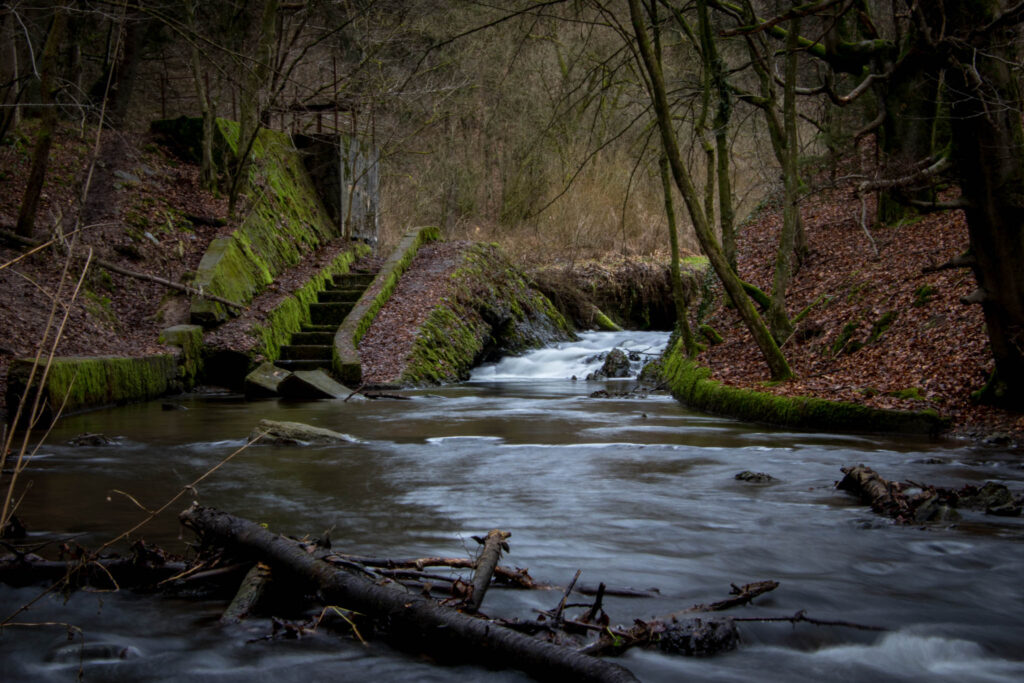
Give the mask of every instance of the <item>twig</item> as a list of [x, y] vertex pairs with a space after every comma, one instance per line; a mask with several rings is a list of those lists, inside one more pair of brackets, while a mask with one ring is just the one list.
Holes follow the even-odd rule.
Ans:
[[566, 602], [574, 587], [580, 575], [582, 570], [578, 569], [573, 578], [565, 590], [559, 603], [553, 615], [554, 619], [560, 623], [563, 619], [562, 614], [566, 606]]
[[785, 617], [732, 617], [733, 622], [762, 622], [766, 623], [777, 622], [788, 622], [793, 623], [804, 622], [819, 626], [827, 626], [844, 627], [862, 630], [882, 632], [890, 630], [879, 626], [859, 624], [840, 620], [820, 620], [807, 617], [804, 610], [800, 610], [791, 616]]

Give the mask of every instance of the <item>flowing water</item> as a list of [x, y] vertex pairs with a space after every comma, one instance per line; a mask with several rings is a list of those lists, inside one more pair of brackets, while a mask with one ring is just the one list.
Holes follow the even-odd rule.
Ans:
[[[633, 381], [583, 381], [600, 364], [591, 357], [616, 345], [650, 353], [666, 342], [661, 333], [594, 333], [569, 343], [479, 369], [466, 384], [409, 392], [413, 401], [243, 402], [222, 397], [182, 398], [183, 410], [164, 410], [157, 402], [70, 417], [59, 425], [26, 474], [33, 484], [20, 513], [39, 538], [74, 536], [83, 545], [96, 545], [134, 524], [142, 514], [119, 490], [153, 509], [239, 446], [259, 418], [298, 421], [349, 433], [361, 442], [329, 447], [252, 446], [196, 488], [174, 510], [196, 499], [294, 535], [330, 533], [335, 550], [380, 556], [469, 555], [476, 544], [469, 537], [497, 527], [513, 532], [507, 564], [528, 568], [536, 580], [563, 585], [581, 568], [581, 583], [659, 589], [657, 598], [605, 600], [613, 622], [622, 624], [725, 598], [731, 585], [772, 578], [781, 586], [733, 616], [779, 617], [805, 610], [809, 617], [886, 627], [886, 632], [783, 623], [741, 624], [742, 645], [737, 651], [704, 660], [633, 651], [620, 660], [643, 681], [878, 681], [1007, 681], [1024, 679], [1023, 522], [968, 512], [957, 526], [895, 527], [834, 487], [842, 465], [865, 463], [889, 478], [953, 486], [994, 480], [1024, 490], [1024, 472], [1018, 455], [951, 442], [786, 432], [693, 413], [667, 397], [590, 399], [597, 389], [628, 391]], [[85, 632], [85, 650], [59, 627], [8, 628], [0, 636], [0, 680], [66, 681], [83, 669], [86, 680], [157, 681], [195, 678], [218, 681], [399, 680], [524, 680], [519, 673], [437, 666], [387, 649], [321, 633], [297, 640], [257, 640], [271, 630], [264, 619], [229, 628], [216, 624], [223, 603], [120, 593], [81, 593], [43, 598], [19, 620], [72, 622]], [[491, 614], [531, 618], [558, 603], [558, 591], [490, 591], [484, 608]], [[141, 535], [174, 551], [184, 548], [174, 514], [150, 524]], [[82, 431], [118, 437], [113, 446], [77, 448], [62, 444]], [[38, 594], [38, 589], [0, 587], [4, 615]], [[774, 476], [767, 485], [737, 481], [733, 476], [746, 469]], [[106, 646], [129, 657], [106, 657]]]

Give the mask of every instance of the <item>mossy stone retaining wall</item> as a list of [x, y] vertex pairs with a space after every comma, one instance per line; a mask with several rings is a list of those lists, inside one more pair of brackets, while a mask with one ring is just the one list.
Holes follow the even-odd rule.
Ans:
[[[173, 353], [134, 358], [114, 357], [65, 357], [53, 359], [46, 374], [41, 400], [44, 421], [51, 419], [59, 412], [65, 415], [101, 407], [151, 399], [181, 388], [178, 360]], [[12, 418], [27, 385], [33, 364], [32, 359], [14, 359], [8, 371], [7, 405]], [[47, 365], [43, 361], [37, 369], [32, 384], [38, 386]], [[29, 401], [34, 400], [35, 392], [30, 392]], [[26, 417], [31, 405], [22, 414]]]
[[[338, 234], [337, 226], [331, 221], [320, 200], [298, 152], [287, 134], [265, 129], [260, 131], [251, 151], [254, 162], [250, 169], [248, 196], [248, 212], [239, 228], [230, 235], [212, 241], [198, 268], [194, 284], [205, 291], [242, 304], [247, 303], [285, 269], [296, 264], [306, 255]], [[208, 326], [224, 320], [227, 314], [223, 306], [215, 302], [198, 299], [192, 302], [191, 317], [193, 322]], [[218, 145], [236, 153], [239, 131], [237, 122], [217, 119]]]
[[475, 365], [502, 355], [515, 354], [555, 341], [573, 339], [575, 335], [570, 325], [547, 298], [533, 287], [523, 274], [514, 267], [496, 245], [475, 244], [464, 252], [462, 265], [452, 274], [445, 294], [431, 312], [417, 334], [410, 358], [400, 377], [400, 383], [407, 385], [424, 385], [466, 380]]
[[843, 402], [835, 402], [817, 398], [799, 397], [781, 397], [766, 393], [724, 385], [710, 378], [710, 370], [686, 358], [679, 341], [665, 353], [663, 361], [663, 375], [674, 397], [686, 406], [706, 412], [744, 420], [800, 429], [849, 433], [873, 433], [936, 434], [948, 427], [948, 420], [939, 416], [935, 411], [908, 412], [879, 409]]
[[361, 364], [358, 352], [358, 345], [380, 310], [392, 295], [402, 274], [406, 271], [422, 245], [439, 239], [440, 233], [438, 227], [426, 226], [409, 230], [382, 266], [371, 286], [366, 290], [335, 334], [332, 369], [341, 382], [354, 387], [361, 383]]

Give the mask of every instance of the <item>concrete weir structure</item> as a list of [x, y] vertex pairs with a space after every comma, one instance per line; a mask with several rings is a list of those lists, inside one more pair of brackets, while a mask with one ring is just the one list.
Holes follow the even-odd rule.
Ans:
[[[345, 249], [251, 328], [259, 344], [253, 352], [276, 361], [281, 348], [309, 317], [309, 307], [334, 278], [348, 273], [350, 263], [376, 249], [379, 206], [379, 154], [370, 146], [342, 135], [292, 136], [280, 131], [262, 129], [254, 142], [245, 209], [236, 229], [211, 241], [190, 283], [199, 290], [247, 306], [287, 269], [296, 265], [328, 243], [347, 238]], [[202, 343], [203, 331], [218, 326], [236, 313], [211, 299], [195, 296], [190, 303], [189, 324], [166, 329], [159, 340], [169, 347], [169, 352], [142, 357], [58, 357], [40, 364], [33, 359], [15, 359], [10, 367], [7, 398], [11, 418], [23, 395], [31, 406], [38, 390], [43, 413], [51, 417], [117, 404], [146, 400], [189, 389], [209, 378], [203, 363], [208, 354]], [[198, 164], [202, 126], [201, 119], [181, 117], [152, 123], [152, 129], [181, 159]], [[237, 121], [216, 120], [214, 147], [221, 162], [237, 153], [240, 133]]]

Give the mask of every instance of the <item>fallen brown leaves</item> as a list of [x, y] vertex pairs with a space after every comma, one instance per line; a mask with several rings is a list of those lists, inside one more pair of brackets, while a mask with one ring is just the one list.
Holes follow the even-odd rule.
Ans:
[[461, 261], [461, 255], [470, 242], [446, 242], [426, 245], [420, 249], [385, 306], [379, 311], [371, 327], [361, 341], [359, 348], [364, 383], [389, 385], [397, 381], [411, 352], [418, 330], [440, 298], [445, 294], [449, 277]]
[[[992, 367], [980, 307], [962, 304], [959, 299], [974, 290], [974, 276], [966, 269], [924, 272], [965, 251], [968, 243], [965, 220], [961, 212], [934, 214], [871, 232], [880, 252], [876, 255], [860, 224], [860, 201], [849, 191], [835, 191], [810, 197], [800, 207], [810, 249], [788, 292], [787, 307], [792, 317], [811, 307], [783, 349], [798, 379], [773, 386], [767, 385], [767, 367], [733, 309], [722, 306], [713, 312], [710, 322], [726, 338], [723, 344], [709, 348], [701, 357], [720, 381], [788, 396], [814, 396], [894, 409], [917, 410], [932, 408], [953, 419], [955, 434], [980, 437], [1003, 431], [1019, 441], [1024, 434], [1024, 417], [972, 404], [969, 394], [983, 385]], [[769, 207], [755, 216], [738, 238], [739, 270], [743, 278], [769, 292], [782, 212]], [[873, 326], [889, 311], [896, 316], [877, 340], [851, 352], [856, 343], [836, 352], [834, 346], [848, 325], [857, 324], [850, 341], [866, 343]]]

